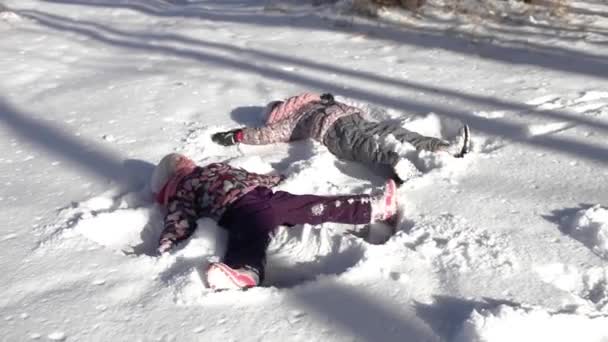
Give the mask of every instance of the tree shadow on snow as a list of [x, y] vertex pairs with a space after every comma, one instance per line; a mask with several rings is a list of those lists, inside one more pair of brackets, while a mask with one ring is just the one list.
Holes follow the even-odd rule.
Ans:
[[278, 288], [291, 288], [317, 279], [321, 276], [328, 275], [340, 275], [355, 265], [363, 258], [364, 250], [357, 248], [341, 251], [333, 250], [330, 254], [316, 257], [310, 261], [297, 262], [290, 264], [280, 262], [277, 256], [269, 255], [264, 286], [270, 286]]
[[178, 256], [172, 264], [165, 270], [159, 273], [158, 278], [160, 281], [166, 284], [170, 284], [174, 283], [176, 279], [187, 275], [194, 270], [197, 274], [205, 286], [207, 286], [205, 274], [205, 270], [207, 269], [210, 263], [207, 258], [201, 257], [192, 257]]
[[[296, 288], [289, 292], [288, 300], [295, 303], [305, 312], [310, 312], [316, 321], [327, 322], [332, 329], [346, 332], [353, 340], [369, 342], [433, 341], [437, 339], [417, 318], [413, 316], [405, 306], [394, 302], [389, 304], [390, 298], [380, 298], [368, 292], [364, 287], [343, 284], [335, 281], [328, 280]], [[332, 335], [328, 335], [324, 340], [332, 340]]]
[[594, 249], [596, 246], [596, 237], [588, 233], [577, 230], [575, 225], [576, 215], [578, 212], [592, 208], [594, 205], [585, 203], [581, 203], [578, 207], [566, 208], [553, 210], [550, 215], [541, 215], [544, 219], [557, 225], [557, 226], [561, 233], [568, 236], [581, 243], [592, 252], [602, 259], [606, 260], [606, 257], [597, 253]]
[[[316, 319], [329, 322], [339, 330], [348, 331], [355, 341], [375, 342], [380, 341], [386, 342], [421, 341], [430, 341], [434, 340], [432, 335], [426, 328], [416, 324], [415, 319], [399, 308], [396, 304], [388, 305], [363, 289], [334, 282], [299, 289], [291, 297], [295, 302], [305, 309], [313, 310]], [[325, 339], [331, 340], [331, 335]]]
[[352, 178], [364, 181], [370, 181], [375, 186], [382, 186], [387, 179], [395, 177], [395, 174], [391, 167], [386, 165], [371, 165], [357, 162], [341, 160], [336, 160], [335, 165], [342, 173]]
[[[447, 34], [444, 28], [427, 27], [421, 28], [406, 27], [380, 21], [360, 21], [356, 23], [345, 24], [343, 18], [327, 14], [320, 16], [312, 11], [304, 14], [299, 13], [299, 18], [288, 13], [278, 16], [271, 12], [261, 11], [259, 5], [248, 3], [244, 1], [230, 3], [226, 1], [216, 4], [217, 8], [211, 8], [209, 4], [187, 3], [177, 0], [175, 4], [164, 1], [132, 0], [128, 2], [119, 2], [108, 0], [87, 1], [83, 0], [43, 0], [52, 3], [59, 4], [89, 6], [104, 8], [123, 8], [158, 17], [192, 18], [228, 24], [235, 23], [247, 23], [253, 25], [282, 28], [286, 25], [302, 29], [324, 29], [328, 31], [371, 35], [388, 43], [410, 45], [420, 48], [442, 49], [465, 55], [477, 56], [481, 55], [485, 58], [515, 65], [531, 65], [543, 68], [594, 76], [606, 77], [606, 56], [554, 45], [536, 43], [526, 37], [542, 34], [562, 37], [566, 33], [571, 32], [586, 33], [591, 30], [597, 35], [608, 36], [608, 29], [574, 26], [568, 29], [566, 21], [556, 25], [547, 24], [543, 25], [525, 22], [515, 22], [511, 31], [502, 33], [510, 36], [476, 34], [471, 38], [467, 38], [468, 33], [456, 30], [451, 34]], [[442, 22], [442, 18], [426, 15], [425, 22]], [[496, 25], [487, 25], [486, 30], [492, 33]], [[522, 26], [530, 27], [531, 31], [520, 31]], [[573, 63], [572, 59], [580, 59], [582, 63]]]
[[[138, 255], [156, 256], [156, 249], [158, 245], [158, 239], [162, 230], [163, 220], [162, 213], [158, 210], [153, 210], [148, 218], [148, 221], [140, 233], [141, 243], [132, 247], [128, 250], [123, 250], [124, 254], [140, 256]], [[155, 165], [149, 162], [140, 160], [128, 159], [124, 162], [127, 180], [141, 191], [138, 195], [143, 202], [154, 205], [154, 199], [149, 189], [149, 184]]]
[[[146, 161], [133, 159], [121, 160], [121, 157], [90, 141], [75, 137], [57, 126], [31, 117], [17, 109], [0, 98], [0, 122], [11, 129], [13, 134], [26, 140], [52, 155], [68, 162], [77, 169], [102, 179], [108, 179], [119, 186], [119, 194], [113, 197], [114, 206], [95, 213], [110, 212], [117, 210], [121, 200], [127, 193], [141, 191], [133, 199], [138, 203], [151, 203], [153, 200], [147, 186], [155, 165]], [[153, 232], [157, 230], [157, 218], [152, 215], [146, 227], [142, 232], [142, 239], [144, 243], [128, 253], [151, 255], [156, 247], [156, 239]], [[41, 241], [54, 236], [64, 230], [72, 227], [82, 219], [82, 213], [77, 213], [75, 217], [70, 218], [66, 224], [59, 227]], [[70, 207], [76, 207], [78, 203], [71, 203]]]
[[[528, 137], [528, 126], [505, 119], [489, 119], [473, 115], [467, 109], [471, 104], [516, 112], [525, 112], [526, 116], [554, 120], [563, 120], [569, 123], [587, 127], [598, 132], [608, 131], [608, 124], [587, 116], [574, 115], [564, 110], [541, 110], [524, 103], [428, 85], [411, 80], [397, 79], [369, 72], [353, 70], [340, 66], [317, 62], [293, 56], [287, 56], [263, 50], [242, 47], [174, 34], [165, 34], [131, 32], [84, 20], [78, 20], [34, 10], [20, 10], [18, 14], [55, 30], [71, 32], [103, 44], [144, 52], [173, 56], [186, 60], [191, 60], [231, 70], [262, 76], [269, 79], [282, 80], [311, 89], [333, 90], [342, 87], [330, 79], [309, 76], [309, 72], [295, 73], [281, 69], [275, 65], [293, 65], [318, 72], [360, 79], [363, 83], [376, 82], [403, 92], [411, 92], [412, 96], [393, 97], [361, 86], [354, 86], [342, 91], [344, 95], [358, 100], [417, 113], [434, 112], [469, 124], [471, 129], [489, 135], [507, 138], [518, 142], [604, 163], [608, 163], [604, 157], [608, 149], [603, 146], [586, 143], [573, 138], [551, 135]], [[491, 46], [492, 57], [502, 56], [512, 63], [530, 65], [532, 56], [529, 49], [513, 51], [504, 46]], [[606, 58], [594, 59], [603, 65], [595, 65], [581, 56], [581, 62], [571, 63], [573, 56], [567, 55], [550, 67], [574, 66], [588, 69], [588, 75], [603, 77], [597, 70], [606, 70]], [[446, 105], [444, 101], [436, 101], [437, 97], [445, 97], [456, 100], [464, 106]], [[457, 37], [451, 37], [449, 41], [437, 36], [432, 36], [427, 40], [436, 42], [440, 39], [452, 47]], [[426, 47], [416, 34], [409, 43]], [[413, 92], [425, 92], [428, 96], [416, 97]], [[242, 59], [242, 55], [249, 55], [249, 59]], [[261, 59], [265, 64], [253, 62]], [[471, 44], [456, 44], [465, 47]]]
[[145, 188], [149, 184], [151, 177], [156, 165], [146, 161], [134, 159], [127, 159], [123, 162], [123, 166], [126, 172], [125, 173], [128, 180], [128, 183], [132, 185], [134, 189]]
[[298, 162], [310, 160], [316, 154], [315, 149], [315, 143], [310, 139], [305, 139], [305, 140], [289, 142], [288, 153], [282, 160], [270, 164], [272, 167], [280, 172], [284, 172], [288, 173], [287, 176], [293, 175], [293, 169], [292, 172], [288, 172], [289, 169]]
[[[409, 305], [392, 302], [390, 298], [369, 293], [364, 286], [343, 282], [336, 278], [334, 273], [327, 274], [321, 273], [314, 279], [302, 279], [282, 287], [291, 287], [285, 294], [285, 302], [297, 308], [296, 316], [310, 314], [317, 320], [328, 323], [336, 333], [343, 332], [357, 341], [374, 342], [431, 341], [436, 340], [436, 336], [412, 313]], [[272, 267], [276, 270], [289, 270], [300, 265], [294, 266], [279, 259], [273, 261]], [[331, 341], [331, 335], [325, 338]], [[273, 282], [270, 286], [276, 286]]]
[[22, 112], [0, 98], [0, 123], [10, 128], [13, 134], [26, 140], [52, 155], [72, 163], [78, 169], [105, 179], [109, 179], [126, 188], [132, 188], [137, 185], [131, 183], [131, 177], [125, 177], [125, 167], [132, 167], [131, 162], [127, 164], [118, 156], [109, 152], [103, 147], [76, 137], [72, 134], [59, 127], [40, 119], [36, 119]]
[[230, 114], [231, 118], [238, 123], [243, 126], [251, 127], [255, 127], [260, 126], [264, 124], [264, 119], [262, 115], [264, 108], [257, 106], [248, 106], [246, 107], [238, 107], [232, 110]]

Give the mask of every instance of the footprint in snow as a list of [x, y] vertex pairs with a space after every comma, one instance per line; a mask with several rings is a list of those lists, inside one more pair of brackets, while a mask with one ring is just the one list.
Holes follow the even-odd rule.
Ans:
[[[550, 214], [543, 217], [549, 221], [556, 223], [561, 232], [580, 242], [596, 255], [604, 260], [608, 260], [608, 210], [599, 205], [582, 204], [578, 207], [555, 210]], [[538, 266], [537, 271], [544, 281], [570, 293], [574, 296], [604, 312], [608, 313], [608, 270], [604, 267], [594, 267], [584, 270], [572, 265], [557, 263], [548, 265]]]
[[561, 108], [568, 109], [578, 113], [592, 113], [608, 106], [608, 92], [604, 91], [591, 90], [581, 93], [579, 97], [574, 99], [567, 99], [555, 94], [550, 94], [532, 99], [526, 102], [527, 105], [533, 106], [540, 110], [549, 110]]
[[486, 271], [493, 272], [510, 273], [516, 270], [517, 264], [508, 247], [509, 242], [484, 230], [475, 229], [467, 224], [463, 219], [449, 214], [418, 221], [403, 240], [406, 246], [422, 254], [427, 258], [437, 260], [439, 265], [446, 271], [453, 271], [457, 273]]
[[592, 90], [590, 91], [583, 92], [581, 96], [573, 101], [572, 111], [573, 110], [578, 113], [593, 114], [605, 107], [608, 107], [608, 92]]
[[574, 300], [574, 305], [580, 304], [592, 307], [604, 313], [608, 313], [608, 271], [602, 267], [593, 267], [587, 270], [583, 270], [573, 265], [557, 263], [538, 266], [535, 270], [540, 277], [542, 281], [555, 287], [571, 294]]
[[533, 99], [525, 102], [527, 105], [534, 106], [538, 106], [545, 105], [549, 103], [554, 103], [561, 98], [560, 97], [559, 95], [552, 94], [548, 94], [550, 95], [546, 95], [539, 97]]
[[596, 205], [583, 204], [578, 207], [555, 210], [549, 215], [543, 216], [547, 220], [556, 223], [561, 232], [580, 242], [601, 258], [608, 261], [608, 209], [603, 207], [598, 204]]

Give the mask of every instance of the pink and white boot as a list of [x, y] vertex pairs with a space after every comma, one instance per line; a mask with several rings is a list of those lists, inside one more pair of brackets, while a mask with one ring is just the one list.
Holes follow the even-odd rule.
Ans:
[[396, 194], [397, 187], [395, 181], [390, 179], [385, 183], [384, 193], [372, 197], [371, 203], [372, 211], [372, 220], [390, 223], [392, 221], [396, 219], [398, 206], [397, 199], [397, 192]]
[[259, 276], [254, 269], [246, 266], [241, 268], [235, 269], [221, 262], [214, 262], [209, 265], [206, 274], [207, 282], [212, 289], [217, 290], [240, 289], [244, 289], [257, 286], [259, 282]]

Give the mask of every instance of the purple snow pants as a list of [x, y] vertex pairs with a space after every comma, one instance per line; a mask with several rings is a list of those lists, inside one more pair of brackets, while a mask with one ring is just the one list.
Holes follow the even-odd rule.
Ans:
[[224, 262], [231, 267], [238, 268], [246, 265], [258, 270], [261, 282], [263, 278], [266, 251], [271, 238], [271, 234], [279, 225], [318, 224], [329, 222], [356, 224], [365, 224], [370, 222], [371, 216], [371, 208], [369, 195], [338, 196], [296, 195], [282, 191], [274, 192], [270, 189], [265, 187], [257, 187], [232, 204], [228, 208], [219, 221], [219, 225], [228, 231], [228, 244]]

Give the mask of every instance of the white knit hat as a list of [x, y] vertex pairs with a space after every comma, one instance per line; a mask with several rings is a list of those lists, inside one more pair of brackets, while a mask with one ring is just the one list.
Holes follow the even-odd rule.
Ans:
[[171, 177], [175, 174], [178, 163], [184, 156], [178, 153], [172, 153], [163, 157], [155, 168], [151, 178], [150, 185], [151, 192], [156, 194], [159, 193]]

